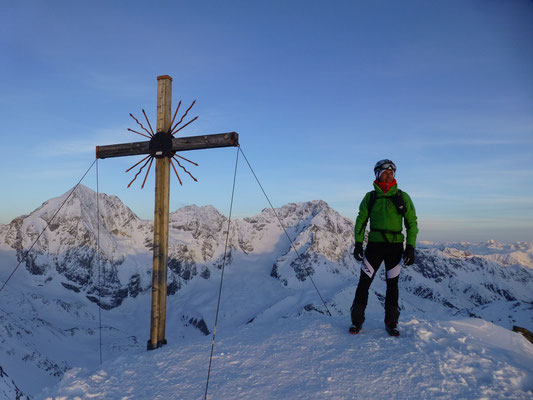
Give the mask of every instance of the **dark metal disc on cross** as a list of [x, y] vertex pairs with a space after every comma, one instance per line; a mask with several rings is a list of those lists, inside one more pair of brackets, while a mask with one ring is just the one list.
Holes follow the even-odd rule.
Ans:
[[[157, 77], [158, 82], [157, 101], [157, 118], [156, 133], [153, 133], [151, 126], [144, 112], [150, 131], [143, 127], [141, 123], [131, 115], [149, 135], [129, 130], [151, 139], [147, 141], [101, 146], [96, 146], [96, 157], [101, 159], [115, 157], [149, 154], [143, 161], [148, 159], [141, 169], [150, 161], [147, 175], [155, 157], [156, 167], [154, 221], [153, 265], [152, 286], [152, 297], [150, 335], [147, 346], [148, 350], [156, 349], [167, 343], [165, 336], [167, 283], [169, 212], [170, 170], [171, 164], [179, 180], [177, 172], [172, 161], [173, 158], [187, 172], [175, 157], [192, 162], [176, 154], [176, 152], [211, 148], [238, 146], [238, 133], [234, 132], [179, 138], [174, 138], [173, 134], [195, 120], [195, 118], [175, 131], [172, 125], [179, 108], [179, 104], [173, 119], [171, 109], [172, 87], [172, 78], [167, 75]], [[194, 103], [193, 103], [176, 126], [181, 122]]]

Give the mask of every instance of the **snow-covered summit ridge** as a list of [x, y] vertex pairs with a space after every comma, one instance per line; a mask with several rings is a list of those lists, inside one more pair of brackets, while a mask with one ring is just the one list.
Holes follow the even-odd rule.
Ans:
[[[98, 199], [94, 191], [83, 185], [79, 185], [74, 191], [70, 190], [61, 196], [48, 200], [30, 214], [16, 218], [9, 224], [0, 227], [0, 244], [4, 243], [17, 250], [28, 249], [45, 227], [49, 224], [35, 247], [50, 254], [58, 254], [74, 246], [85, 246], [94, 249], [96, 244], [95, 238], [100, 234], [101, 244], [105, 251], [114, 252], [116, 247], [114, 237], [127, 237], [144, 223], [117, 197], [100, 193]], [[97, 212], [98, 208], [101, 216], [99, 228], [97, 222]]]
[[[86, 246], [94, 249], [96, 245], [95, 238], [99, 235], [101, 249], [107, 257], [129, 252], [120, 245], [142, 247], [151, 241], [152, 221], [142, 220], [117, 197], [101, 193], [97, 196], [94, 191], [83, 185], [79, 185], [71, 195], [71, 190], [58, 197], [48, 200], [30, 214], [16, 218], [8, 224], [0, 226], [0, 245], [5, 244], [14, 249], [27, 249], [47, 225], [51, 221], [35, 248], [50, 254], [58, 254], [72, 246]], [[288, 204], [275, 211], [287, 229], [293, 226], [300, 231], [312, 225], [337, 233], [344, 231], [340, 226], [348, 226], [350, 221], [331, 209], [323, 200]], [[189, 205], [170, 213], [170, 222], [171, 240], [177, 231], [194, 232], [197, 236], [200, 231], [215, 234], [225, 231], [228, 219], [211, 205], [203, 206]], [[258, 215], [241, 219], [234, 219], [230, 234], [240, 236], [240, 240], [232, 237], [232, 241], [251, 242], [236, 231], [248, 231], [252, 226], [260, 231], [268, 226], [275, 229], [277, 235], [281, 232], [273, 211], [269, 208], [264, 210]], [[97, 209], [101, 214], [100, 227], [97, 223]], [[68, 196], [68, 201], [62, 205]]]
[[[70, 190], [61, 196], [49, 200], [30, 214], [16, 218], [10, 224], [0, 226], [0, 247], [16, 250], [18, 255], [31, 245], [70, 194], [69, 199], [42, 235], [27, 262], [27, 269], [33, 274], [47, 275], [55, 270], [72, 277], [83, 270], [92, 269], [88, 274], [95, 280], [95, 269], [91, 267], [98, 246], [100, 256], [113, 272], [122, 287], [134, 276], [140, 276], [133, 280], [139, 284], [138, 291], [147, 290], [151, 283], [146, 273], [150, 272], [149, 260], [153, 238], [152, 221], [139, 219], [118, 197], [100, 193], [98, 199], [94, 191], [80, 184], [72, 194]], [[307, 202], [289, 203], [275, 210], [267, 208], [257, 215], [231, 221], [229, 236], [229, 252], [261, 255], [272, 264], [272, 275], [286, 284], [293, 280], [305, 281], [307, 272], [322, 274], [338, 273], [342, 269], [352, 271], [358, 267], [351, 256], [353, 245], [353, 221], [342, 216], [321, 199]], [[177, 290], [185, 283], [198, 275], [209, 276], [211, 267], [221, 265], [228, 225], [228, 219], [212, 206], [189, 205], [170, 213], [169, 264], [171, 271], [169, 278]], [[418, 244], [418, 251], [428, 256], [470, 264], [480, 259], [505, 268], [516, 266], [533, 268], [533, 244], [526, 242], [508, 244], [489, 241], [482, 243], [437, 243], [422, 242]], [[143, 255], [145, 265], [140, 266], [138, 255]], [[303, 264], [312, 265], [308, 271], [303, 269]], [[97, 224], [97, 209], [102, 216]], [[279, 219], [286, 231], [281, 228]], [[292, 244], [299, 254], [293, 251]], [[88, 284], [89, 278], [82, 281]]]
[[[96, 192], [80, 183], [72, 195], [70, 190], [58, 197], [50, 199], [28, 215], [23, 215], [4, 225], [0, 225], [0, 245], [6, 244], [13, 248], [27, 248], [55, 214], [66, 198], [70, 195], [69, 199], [54, 219], [38, 244], [42, 250], [57, 254], [63, 246], [71, 246], [75, 244], [91, 245], [87, 235], [96, 236], [98, 231], [96, 212], [98, 208], [101, 215], [100, 234], [133, 239], [137, 230], [147, 230], [151, 233], [151, 221], [141, 219], [116, 196], [100, 193], [98, 206]], [[276, 229], [281, 230], [275, 214], [279, 217], [285, 227], [301, 231], [311, 226], [333, 233], [343, 234], [353, 229], [353, 221], [341, 215], [322, 200], [313, 200], [307, 202], [289, 203], [275, 210], [266, 208], [259, 214], [241, 219], [233, 219], [232, 223], [242, 229], [247, 225], [252, 225], [261, 230], [267, 225], [277, 225]], [[418, 249], [437, 248], [451, 256], [463, 257], [474, 256], [493, 256], [488, 258], [511, 266], [515, 261], [533, 268], [533, 243], [527, 242], [503, 243], [490, 240], [481, 243], [458, 242], [437, 243], [424, 241], [418, 242]], [[211, 231], [222, 231], [228, 223], [227, 218], [211, 205], [202, 206], [188, 205], [170, 213], [170, 229], [189, 230], [202, 228]], [[60, 244], [49, 239], [53, 236], [61, 236]], [[146, 237], [138, 238], [135, 244], [144, 244]], [[72, 241], [73, 237], [77, 238], [78, 242]]]
[[[312, 315], [274, 320], [267, 324], [250, 324], [226, 333], [216, 344], [208, 396], [217, 399], [374, 399], [378, 400], [401, 399], [531, 399], [533, 391], [533, 346], [517, 334], [481, 320], [471, 319], [444, 319], [411, 314], [400, 323], [401, 338], [386, 337], [381, 323], [372, 315], [360, 335], [348, 335], [343, 318]], [[67, 372], [59, 384], [42, 392], [41, 397], [47, 399], [67, 397], [75, 394], [83, 398], [116, 399], [124, 397], [124, 387], [135, 398], [167, 399], [172, 398], [196, 399], [204, 397], [207, 356], [209, 345], [207, 338], [176, 344], [171, 343], [154, 354], [141, 351], [108, 361], [97, 368], [74, 368]]]
[[[151, 283], [151, 253], [153, 237], [153, 222], [139, 219], [117, 196], [109, 196], [104, 193], [97, 194], [86, 186], [80, 185], [74, 190], [49, 200], [28, 215], [16, 218], [9, 224], [0, 226], [0, 249], [15, 250], [19, 260], [44, 230], [25, 261], [26, 269], [31, 275], [40, 277], [39, 284], [47, 285], [57, 276], [63, 280], [62, 285], [69, 289], [86, 293], [92, 301], [97, 301], [93, 294], [99, 279], [97, 263], [102, 267], [110, 298], [105, 307], [118, 306], [125, 297], [149, 290]], [[169, 293], [173, 294], [198, 275], [208, 279], [213, 268], [219, 268], [223, 256], [229, 220], [212, 206], [189, 205], [172, 212], [169, 218]], [[320, 253], [329, 260], [338, 260], [344, 257], [351, 242], [350, 221], [341, 216], [321, 200], [301, 203], [292, 203], [275, 210], [297, 248], [303, 252], [311, 251]], [[292, 249], [272, 209], [266, 209], [258, 215], [242, 219], [235, 219], [231, 222], [228, 241], [230, 253], [263, 254], [271, 269], [280, 255], [289, 255]], [[288, 268], [295, 255], [291, 255], [280, 262], [287, 261]], [[98, 210], [100, 214], [100, 224], [97, 217]]]
[[496, 262], [506, 266], [521, 265], [533, 268], [533, 243], [522, 241], [511, 243], [502, 243], [491, 240], [477, 243], [461, 242], [454, 242], [436, 243], [423, 241], [418, 243], [418, 248], [423, 249], [435, 248], [450, 256], [459, 258], [480, 257], [487, 260]]

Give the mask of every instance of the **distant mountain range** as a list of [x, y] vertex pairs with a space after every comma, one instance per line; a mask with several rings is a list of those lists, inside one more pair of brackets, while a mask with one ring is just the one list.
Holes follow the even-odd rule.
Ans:
[[[138, 347], [145, 347], [149, 332], [153, 226], [151, 221], [141, 220], [115, 196], [99, 195], [100, 225], [97, 218], [96, 193], [81, 184], [55, 218], [0, 295], [0, 380], [0, 390], [33, 394], [45, 386], [54, 384], [71, 366], [97, 365], [99, 344], [98, 304], [102, 307], [103, 357], [109, 358]], [[244, 325], [258, 321], [326, 311], [308, 276], [312, 277], [333, 315], [345, 315], [349, 325], [349, 309], [359, 274], [359, 265], [353, 258], [353, 221], [342, 216], [321, 200], [288, 204], [276, 210], [300, 256], [295, 254], [272, 209], [267, 209], [255, 216], [231, 221], [219, 327]], [[479, 317], [507, 328], [516, 324], [533, 330], [533, 244], [526, 242], [504, 244], [491, 241], [482, 243], [418, 243], [416, 264], [405, 268], [400, 276], [401, 306], [403, 310]], [[228, 224], [227, 218], [211, 206], [199, 207], [191, 205], [170, 214], [167, 335], [169, 341], [210, 333], [213, 324]], [[16, 218], [9, 224], [0, 226], [0, 283], [4, 282], [66, 198], [68, 193], [45, 203], [30, 214]], [[381, 273], [371, 289], [369, 309], [380, 310], [384, 302], [385, 284]]]

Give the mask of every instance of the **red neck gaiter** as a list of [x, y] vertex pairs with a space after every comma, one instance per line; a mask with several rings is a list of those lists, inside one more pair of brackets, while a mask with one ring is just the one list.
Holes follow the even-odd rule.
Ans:
[[397, 182], [395, 178], [393, 181], [389, 183], [387, 182], [381, 182], [377, 180], [374, 181], [375, 185], [376, 184], [381, 188], [384, 193], [387, 193], [393, 186], [397, 184]]

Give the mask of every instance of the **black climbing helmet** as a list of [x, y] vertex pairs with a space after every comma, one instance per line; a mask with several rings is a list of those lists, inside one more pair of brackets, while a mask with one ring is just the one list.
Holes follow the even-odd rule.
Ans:
[[392, 170], [395, 174], [396, 170], [396, 166], [393, 161], [392, 161], [388, 159], [384, 159], [379, 161], [375, 164], [374, 171], [374, 172], [376, 179], [378, 179], [382, 171], [387, 170]]

